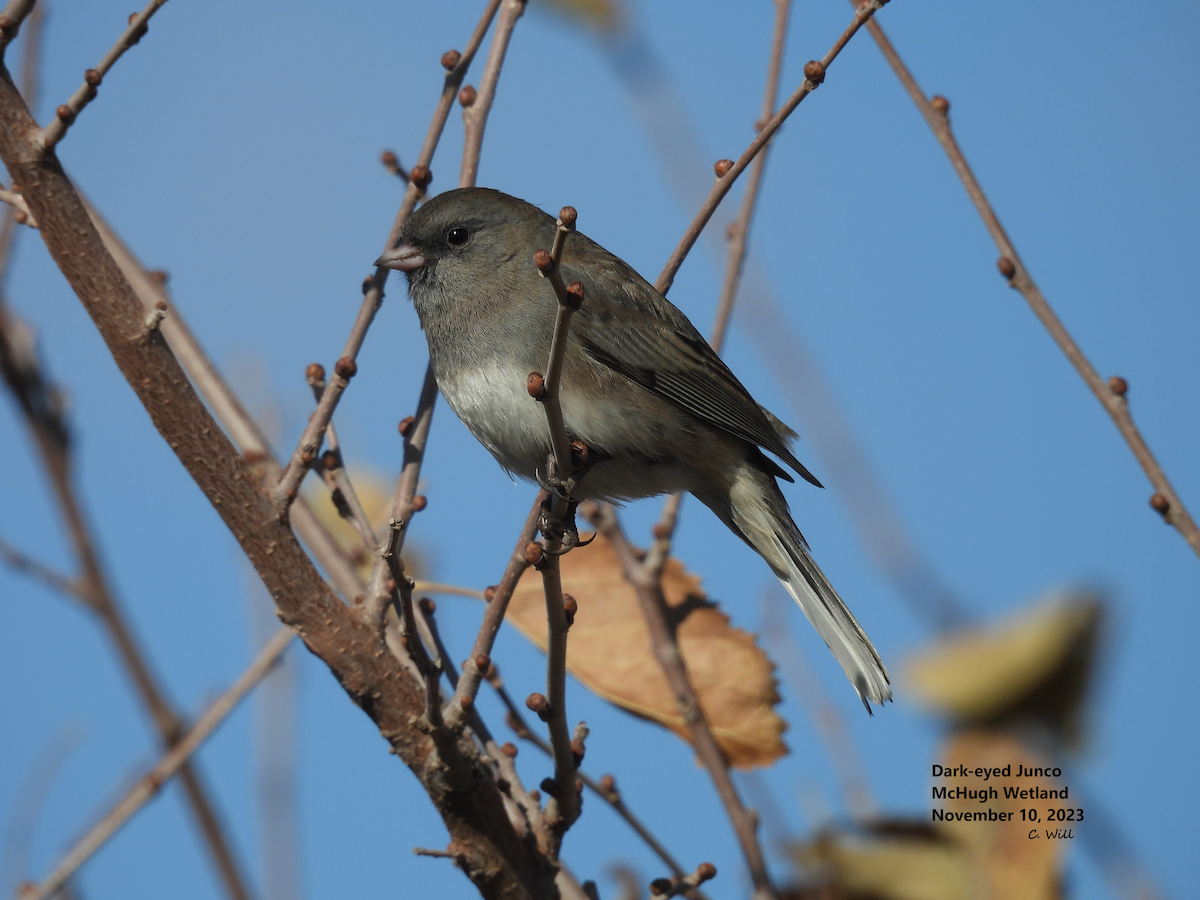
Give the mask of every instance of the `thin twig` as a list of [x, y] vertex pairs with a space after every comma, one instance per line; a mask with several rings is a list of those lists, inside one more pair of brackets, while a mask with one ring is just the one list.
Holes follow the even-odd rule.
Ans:
[[[671, 871], [675, 875], [681, 878], [687, 873], [670, 853], [625, 804], [611, 775], [597, 781], [581, 769], [577, 769], [577, 775], [586, 787], [607, 803], [635, 832]], [[519, 739], [530, 743], [549, 757], [553, 758], [552, 748], [544, 738], [529, 727], [520, 709], [511, 696], [498, 674], [488, 678], [489, 682], [508, 712], [507, 722]], [[703, 893], [697, 891], [694, 895], [698, 900], [707, 900]]]
[[[733, 225], [725, 277], [709, 342], [715, 351], [721, 352], [739, 288], [748, 246], [748, 237], [756, 206], [770, 148], [768, 142], [753, 160], [738, 215]], [[761, 113], [760, 122], [768, 121], [775, 111], [780, 80], [792, 0], [774, 0], [775, 14], [771, 48]]]
[[130, 17], [127, 29], [94, 69], [89, 69], [85, 74], [84, 83], [65, 104], [58, 107], [54, 119], [41, 132], [41, 146], [48, 150], [60, 142], [78, 115], [95, 97], [103, 78], [120, 57], [146, 34], [149, 20], [167, 0], [150, 0], [147, 6], [139, 13]]
[[[257, 422], [245, 409], [238, 397], [202, 348], [175, 304], [170, 302], [161, 277], [154, 277], [133, 254], [98, 211], [84, 200], [84, 205], [105, 246], [129, 283], [143, 308], [148, 314], [161, 304], [169, 304], [170, 312], [158, 327], [194, 386], [247, 461], [262, 468], [265, 483], [273, 483], [281, 470], [268, 440]], [[299, 498], [289, 513], [292, 526], [341, 594], [348, 601], [363, 592], [363, 585], [352, 563], [303, 499]]]
[[[460, 701], [460, 707], [466, 711], [468, 724], [494, 765], [499, 776], [506, 784], [502, 791], [511, 802], [520, 818], [520, 825], [532, 831], [542, 853], [549, 853], [550, 843], [543, 816], [538, 803], [525, 788], [515, 767], [515, 748], [511, 745], [501, 746], [483, 720], [474, 704], [474, 698]], [[442, 661], [442, 667], [453, 690], [458, 690], [459, 674], [441, 637], [436, 621], [434, 603], [423, 598], [417, 606], [417, 614], [425, 625]], [[474, 665], [483, 662], [483, 669], [494, 670], [489, 660], [480, 660], [468, 663]]]
[[665, 612], [666, 602], [662, 594], [661, 582], [655, 573], [649, 571], [627, 540], [612, 507], [589, 504], [585, 513], [593, 524], [610, 542], [619, 560], [624, 577], [634, 589], [650, 633], [652, 650], [664, 672], [689, 731], [693, 748], [712, 780], [733, 827], [749, 869], [757, 897], [777, 898], [766, 867], [765, 858], [757, 836], [757, 815], [743, 805], [730, 776], [728, 761], [714, 738], [687, 674], [677, 641]]
[[[101, 564], [98, 548], [74, 484], [69, 434], [56, 389], [43, 376], [37, 355], [26, 330], [0, 301], [0, 373], [22, 409], [63, 518], [79, 570], [72, 593], [98, 615], [165, 748], [173, 747], [184, 729], [132, 631]], [[235, 900], [248, 900], [250, 894], [205, 785], [191, 765], [185, 765], [180, 777], [184, 793], [227, 892]]]
[[[471, 91], [471, 102], [464, 107], [465, 132], [462, 169], [458, 187], [474, 186], [486, 120], [494, 100], [496, 86], [513, 29], [524, 9], [524, 0], [508, 0], [501, 13], [485, 65], [481, 91]], [[391, 517], [408, 525], [415, 510], [414, 501], [438, 390], [431, 362], [427, 366], [415, 414], [400, 424], [403, 443], [403, 464], [393, 497]], [[491, 0], [464, 54], [451, 69], [431, 128], [414, 173], [420, 173], [425, 184], [430, 177], [428, 166], [469, 62], [482, 42], [488, 27], [505, 0]], [[388, 248], [394, 243], [404, 222], [415, 206], [417, 197], [411, 186], [389, 239]], [[378, 564], [373, 570], [368, 592], [369, 606], [378, 605], [384, 574]], [[375, 279], [386, 279], [389, 270], [379, 266]], [[450, 63], [457, 55], [452, 51], [442, 59]], [[401, 534], [398, 549], [402, 549], [405, 535]]]
[[739, 176], [766, 145], [799, 104], [823, 82], [827, 69], [852, 37], [887, 0], [874, 0], [857, 8], [851, 23], [821, 60], [805, 64], [805, 80], [777, 112], [768, 120], [748, 147], [733, 165], [722, 170], [700, 210], [684, 234], [655, 283], [655, 288], [665, 296], [673, 282], [675, 275], [719, 204]]
[[380, 554], [390, 571], [398, 593], [402, 645], [416, 664], [425, 685], [425, 721], [421, 729], [432, 732], [445, 730], [442, 714], [440, 687], [441, 668], [429, 656], [424, 642], [418, 633], [413, 606], [413, 582], [404, 572], [396, 547], [401, 530], [396, 521], [392, 520], [387, 546], [381, 550]]
[[[479, 91], [471, 90], [470, 101], [464, 107], [464, 138], [463, 161], [458, 184], [460, 188], [474, 186], [487, 118], [493, 104], [499, 76], [515, 24], [524, 11], [525, 0], [492, 0], [478, 26], [465, 53], [448, 75], [434, 124], [440, 134], [465, 73], [467, 64], [480, 45], [493, 17], [500, 11]], [[391, 516], [408, 525], [415, 510], [414, 501], [438, 390], [431, 363], [427, 366], [415, 414], [402, 423], [403, 465], [394, 494]], [[429, 174], [428, 166], [437, 141], [432, 126], [414, 172]], [[373, 571], [368, 596], [377, 605], [383, 577], [382, 570], [377, 566]], [[402, 208], [403, 219], [399, 218], [387, 245], [390, 249], [411, 209]], [[386, 279], [389, 269], [379, 267], [375, 277]], [[399, 548], [402, 548], [405, 535], [401, 535]], [[454, 58], [448, 53], [446, 60]]]
[[[438, 393], [438, 388], [431, 364], [426, 369], [415, 415], [402, 421], [399, 427], [403, 442], [402, 468], [393, 496], [391, 518], [401, 523], [403, 529], [398, 537], [397, 552], [402, 550], [408, 526], [416, 510], [415, 500], [426, 446]], [[386, 575], [385, 568], [377, 562], [372, 571], [364, 614], [373, 619], [377, 607], [386, 601], [386, 591], [382, 590]]]
[[464, 664], [462, 674], [447, 709], [446, 718], [451, 729], [463, 727], [462, 710], [474, 704], [481, 683], [487, 672], [495, 639], [518, 581], [530, 564], [526, 549], [536, 534], [542, 499], [547, 495], [541, 492], [530, 510], [503, 576], [498, 585], [484, 593], [487, 606], [469, 658]]
[[36, 0], [9, 0], [0, 14], [0, 55], [17, 35], [23, 20], [28, 16], [35, 6]]
[[499, 77], [515, 25], [525, 10], [526, 0], [504, 0], [496, 25], [492, 44], [474, 101], [464, 107], [464, 150], [458, 187], [475, 186], [485, 127], [494, 99]]
[[[445, 79], [442, 93], [417, 163], [410, 172], [410, 183], [383, 250], [391, 249], [401, 229], [418, 202], [432, 177], [429, 167], [460, 84], [502, 0], [491, 0], [466, 49], [454, 59]], [[324, 431], [348, 382], [335, 368], [335, 377], [330, 379], [316, 411], [305, 428], [277, 486], [273, 497], [278, 508], [285, 508], [294, 498], [299, 484], [314, 459]], [[379, 265], [364, 287], [364, 298], [339, 362], [344, 372], [353, 373], [356, 358], [366, 334], [381, 304], [389, 270]], [[444, 60], [451, 61], [448, 53]]]
[[467, 587], [442, 583], [417, 580], [414, 583], [414, 591], [418, 593], [427, 593], [460, 596], [487, 601], [486, 592]]
[[15, 214], [12, 220], [19, 224], [23, 224], [35, 229], [39, 227], [29, 211], [22, 194], [8, 190], [0, 188], [0, 201], [12, 207]]
[[[573, 468], [571, 448], [562, 413], [559, 392], [569, 330], [572, 315], [581, 305], [584, 297], [582, 282], [574, 282], [569, 286], [563, 282], [560, 266], [567, 235], [574, 230], [577, 217], [576, 209], [568, 206], [563, 208], [557, 221], [554, 242], [550, 251], [540, 250], [535, 253], [535, 263], [541, 275], [550, 281], [558, 300], [558, 305], [545, 376], [541, 378], [537, 390], [531, 385], [530, 390], [542, 405], [547, 417], [555, 470], [552, 478], [564, 482], [571, 476]], [[532, 373], [530, 379], [541, 373]]]
[[583, 283], [564, 284], [559, 267], [568, 234], [574, 230], [578, 212], [568, 205], [561, 210], [551, 251], [538, 250], [533, 257], [538, 271], [553, 285], [558, 305], [545, 376], [535, 372], [529, 374], [528, 391], [542, 405], [546, 415], [551, 447], [551, 468], [546, 481], [550, 493], [540, 525], [546, 545], [537, 562], [542, 578], [548, 623], [546, 707], [540, 714], [548, 727], [555, 768], [554, 787], [545, 812], [553, 840], [552, 855], [557, 858], [562, 836], [580, 814], [580, 800], [576, 785], [576, 758], [566, 713], [566, 653], [569, 624], [565, 610], [559, 562], [562, 554], [577, 543], [577, 534], [573, 533], [571, 494], [574, 484], [575, 464], [558, 397], [572, 314], [583, 304]]
[[[374, 554], [379, 552], [379, 540], [348, 475], [334, 424], [331, 420], [326, 432], [329, 448], [320, 460], [320, 474], [330, 489], [334, 504], [340, 516], [349, 522], [361, 539], [368, 553]], [[315, 399], [319, 402], [325, 386], [325, 370], [320, 364], [312, 363], [306, 371], [306, 378], [313, 391]]]
[[87, 595], [81, 588], [76, 579], [67, 576], [43, 564], [19, 550], [0, 538], [0, 558], [11, 568], [26, 575], [59, 593], [90, 606], [90, 601]]
[[1124, 378], [1114, 377], [1105, 383], [1046, 300], [1026, 268], [968, 163], [954, 135], [948, 115], [949, 102], [939, 96], [928, 100], [879, 25], [872, 21], [870, 31], [878, 46], [945, 151], [1000, 253], [998, 268], [1011, 287], [1019, 292], [1111, 418], [1154, 488], [1149, 505], [1181, 534], [1196, 554], [1200, 557], [1200, 530], [1179, 497], [1133, 421], [1126, 396], [1128, 385]]
[[291, 629], [285, 627], [280, 629], [260, 651], [255, 659], [238, 680], [204, 712], [193, 726], [162, 758], [66, 855], [51, 874], [35, 888], [22, 894], [22, 900], [47, 900], [140, 809], [161, 790], [164, 784], [183, 769], [188, 760], [249, 692], [269, 672], [295, 635]]
[[[732, 226], [732, 236], [725, 277], [709, 342], [717, 354], [721, 352], [736, 300], [747, 251], [749, 230], [754, 214], [769, 150], [769, 142], [753, 160], [738, 216]], [[759, 124], [767, 121], [775, 111], [792, 0], [774, 0], [775, 14], [767, 76]], [[670, 552], [683, 495], [678, 492], [668, 497], [653, 532], [653, 538], [645, 563], [651, 570], [660, 573]]]

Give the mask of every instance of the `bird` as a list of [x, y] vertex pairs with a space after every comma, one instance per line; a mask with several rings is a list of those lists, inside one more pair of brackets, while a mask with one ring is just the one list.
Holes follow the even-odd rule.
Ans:
[[[560, 386], [560, 403], [568, 437], [587, 446], [589, 469], [572, 489], [570, 499], [621, 502], [675, 492], [688, 491], [761, 556], [832, 651], [867, 709], [891, 699], [890, 678], [872, 642], [813, 558], [775, 479], [795, 479], [766, 453], [771, 453], [812, 485], [822, 486], [791, 451], [795, 432], [758, 404], [686, 316], [626, 263], [577, 230], [566, 233], [559, 270], [565, 282], [582, 282], [585, 300], [570, 322]], [[432, 197], [406, 220], [393, 244], [375, 264], [405, 273], [411, 298], [427, 340], [433, 374], [448, 405], [505, 470], [522, 479], [539, 482], [552, 452], [547, 416], [527, 391], [527, 376], [545, 369], [559, 303], [554, 288], [532, 261], [536, 251], [552, 247], [557, 220], [534, 205], [494, 189], [475, 187], [451, 190]]]

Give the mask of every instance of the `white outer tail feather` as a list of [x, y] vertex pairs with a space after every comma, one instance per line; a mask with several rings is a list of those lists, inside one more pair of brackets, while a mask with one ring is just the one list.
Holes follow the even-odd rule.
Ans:
[[830, 649], [870, 712], [870, 701], [881, 704], [891, 699], [890, 678], [869, 638], [810, 555], [788, 513], [785, 501], [770, 477], [748, 467], [739, 472], [730, 494], [733, 521], [748, 541], [774, 570], [781, 582]]

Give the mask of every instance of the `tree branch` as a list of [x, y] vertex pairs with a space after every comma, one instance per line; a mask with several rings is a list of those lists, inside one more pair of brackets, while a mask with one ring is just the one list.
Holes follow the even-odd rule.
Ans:
[[183, 770], [188, 760], [249, 692], [271, 669], [294, 637], [292, 630], [286, 627], [279, 630], [262, 649], [250, 666], [224, 694], [206, 710], [196, 723], [128, 793], [68, 852], [49, 876], [35, 887], [21, 892], [21, 900], [48, 900], [63, 887], [73, 874], [94, 854], [175, 775]]
[[821, 61], [811, 61], [805, 65], [805, 80], [784, 104], [763, 126], [755, 138], [737, 161], [728, 166], [718, 163], [717, 179], [703, 205], [681, 239], [655, 283], [655, 288], [664, 295], [669, 291], [675, 275], [719, 204], [739, 176], [762, 150], [798, 105], [824, 81], [826, 71], [847, 43], [887, 0], [872, 0], [856, 9], [854, 19]]
[[1017, 290], [1111, 418], [1155, 490], [1149, 501], [1151, 507], [1179, 532], [1200, 558], [1200, 530], [1179, 497], [1133, 421], [1126, 396], [1128, 385], [1125, 379], [1116, 376], [1104, 381], [1054, 312], [1024, 265], [960, 148], [950, 125], [948, 101], [941, 96], [928, 100], [879, 25], [873, 21], [869, 30], [880, 49], [943, 148], [1001, 255], [996, 266], [1012, 288]]
[[[81, 201], [53, 154], [39, 146], [37, 129], [5, 69], [0, 69], [0, 158], [23, 188], [48, 250], [93, 319], [121, 371], [160, 432], [232, 532], [274, 598], [281, 618], [301, 634], [308, 647], [329, 665], [348, 694], [370, 715], [395, 751], [418, 776], [463, 852], [456, 861], [486, 897], [548, 897], [553, 889], [553, 873], [547, 860], [520, 841], [509, 823], [499, 790], [471, 741], [459, 741], [460, 762], [441, 760], [431, 739], [408, 724], [423, 709], [422, 691], [404, 666], [387, 649], [378, 630], [342, 604], [323, 581], [252, 472], [205, 409], [159, 331], [145, 328], [145, 312], [94, 228]], [[459, 793], [450, 789], [442, 766], [452, 764], [467, 769], [457, 774], [476, 780], [474, 790]]]
[[103, 78], [120, 57], [146, 34], [149, 20], [167, 0], [150, 0], [149, 4], [139, 13], [130, 15], [127, 28], [94, 69], [85, 71], [84, 83], [66, 103], [57, 107], [55, 118], [42, 130], [41, 139], [43, 147], [50, 148], [60, 142], [78, 115], [95, 97]]
[[[45, 379], [28, 333], [0, 302], [0, 372], [22, 410], [60, 510], [76, 560], [78, 576], [61, 585], [98, 616], [165, 749], [175, 746], [183, 730], [182, 722], [169, 703], [144, 651], [137, 641], [100, 562], [99, 551], [72, 479], [69, 429], [63, 416], [58, 390]], [[249, 900], [250, 892], [208, 792], [197, 771], [185, 764], [180, 775], [184, 793], [196, 823], [227, 893], [235, 900]], [[47, 579], [48, 572], [26, 564], [26, 570]]]
[[708, 771], [733, 827], [749, 869], [757, 898], [776, 898], [777, 894], [770, 880], [761, 846], [757, 837], [757, 815], [743, 805], [731, 778], [728, 763], [712, 733], [690, 681], [671, 626], [665, 614], [666, 602], [662, 594], [660, 574], [651, 571], [628, 542], [612, 507], [589, 504], [585, 514], [600, 533], [608, 539], [619, 559], [624, 577], [634, 589], [650, 632], [652, 650], [666, 676], [691, 735], [691, 742], [701, 763]]

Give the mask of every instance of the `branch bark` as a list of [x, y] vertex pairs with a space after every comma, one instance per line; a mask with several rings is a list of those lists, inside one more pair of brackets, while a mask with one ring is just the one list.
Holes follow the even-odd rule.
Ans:
[[457, 853], [455, 860], [485, 897], [554, 897], [554, 873], [547, 861], [519, 839], [508, 820], [498, 788], [471, 740], [459, 741], [461, 776], [474, 782], [472, 791], [450, 791], [432, 740], [410, 724], [424, 709], [422, 688], [387, 648], [377, 627], [341, 603], [315, 569], [271, 499], [259, 487], [257, 478], [201, 403], [158, 328], [148, 326], [143, 308], [95, 229], [82, 202], [52, 151], [40, 146], [38, 126], [28, 112], [6, 68], [0, 70], [0, 158], [22, 187], [50, 254], [92, 318], [118, 366], [159, 431], [231, 531], [273, 597], [281, 619], [299, 633], [311, 651], [328, 664], [348, 694], [373, 719], [393, 749], [417, 775], [445, 821]]
[[1200, 529], [1181, 500], [1132, 419], [1126, 395], [1128, 384], [1123, 378], [1114, 377], [1105, 382], [1054, 312], [1028, 271], [968, 163], [954, 135], [949, 118], [949, 102], [939, 96], [928, 100], [877, 22], [869, 22], [870, 33], [944, 150], [1001, 255], [997, 266], [1011, 287], [1021, 294], [1036, 316], [1111, 418], [1155, 490], [1148, 503], [1180, 534], [1200, 558]]

